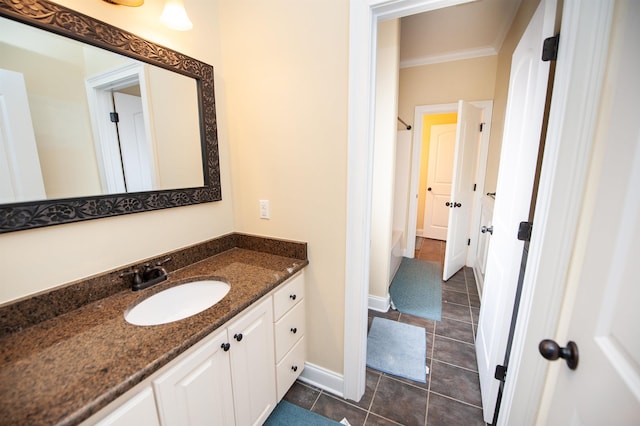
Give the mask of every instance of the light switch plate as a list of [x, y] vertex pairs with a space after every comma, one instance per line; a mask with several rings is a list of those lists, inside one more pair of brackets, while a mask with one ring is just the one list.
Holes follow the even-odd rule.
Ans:
[[270, 217], [270, 213], [269, 200], [259, 200], [259, 204], [260, 218], [263, 219], [269, 219]]

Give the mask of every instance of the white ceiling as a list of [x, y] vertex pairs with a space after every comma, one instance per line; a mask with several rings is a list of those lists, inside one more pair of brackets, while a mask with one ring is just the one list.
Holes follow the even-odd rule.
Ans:
[[497, 54], [522, 0], [479, 0], [473, 2], [406, 17], [401, 20], [401, 38], [400, 67], [416, 66], [461, 59]]

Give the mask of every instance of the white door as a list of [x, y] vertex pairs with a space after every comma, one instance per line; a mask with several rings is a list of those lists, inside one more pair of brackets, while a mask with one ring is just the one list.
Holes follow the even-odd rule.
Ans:
[[155, 158], [152, 150], [147, 141], [145, 129], [142, 101], [140, 97], [117, 92], [113, 92], [114, 107], [119, 116], [118, 127], [118, 136], [120, 143], [120, 151], [127, 192], [133, 192], [146, 191], [155, 189]]
[[549, 63], [541, 60], [543, 39], [553, 36], [556, 8], [556, 0], [543, 0], [538, 7], [513, 54], [507, 105], [493, 218], [493, 232], [489, 248], [476, 343], [476, 351], [484, 416], [485, 422], [492, 423], [500, 381], [494, 378], [495, 367], [504, 363], [505, 354], [519, 274], [523, 243], [516, 238], [519, 223], [528, 219], [534, 181], [546, 96], [549, 73]]
[[465, 265], [467, 254], [470, 222], [473, 209], [474, 181], [476, 173], [477, 156], [480, 139], [480, 125], [482, 121], [482, 109], [463, 101], [459, 101], [458, 112], [457, 134], [455, 147], [452, 189], [448, 207], [450, 211], [447, 230], [443, 276], [443, 280], [447, 280]]
[[456, 124], [431, 125], [427, 179], [427, 190], [425, 196], [424, 218], [423, 237], [440, 240], [446, 240], [449, 215], [449, 209], [445, 204], [450, 200], [456, 140]]
[[16, 202], [46, 199], [45, 189], [28, 100], [28, 95], [23, 75], [18, 72], [0, 69], [0, 203], [12, 203]]
[[617, 73], [608, 79], [615, 85], [612, 98], [613, 109], [604, 113], [610, 120], [596, 143], [594, 159], [601, 162], [599, 180], [591, 179], [596, 184], [587, 187], [588, 213], [583, 209], [590, 221], [584, 228], [588, 236], [579, 272], [575, 277], [577, 287], [563, 308], [571, 314], [568, 328], [556, 342], [564, 347], [569, 339], [577, 344], [579, 355], [577, 370], [568, 370], [563, 360], [558, 360], [551, 371], [557, 382], [552, 398], [547, 424], [638, 425], [640, 420], [640, 314], [637, 305], [640, 300], [640, 288], [636, 264], [640, 258], [640, 192], [637, 187], [640, 180], [640, 123], [637, 119], [637, 100], [640, 95], [640, 54], [637, 48], [639, 37], [640, 2], [630, 0], [619, 11], [626, 22], [613, 30], [616, 41], [616, 31], [623, 33], [621, 49], [616, 51], [619, 61]]

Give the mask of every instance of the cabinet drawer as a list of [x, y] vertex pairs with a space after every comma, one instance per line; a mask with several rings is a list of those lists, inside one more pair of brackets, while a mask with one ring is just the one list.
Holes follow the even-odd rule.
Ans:
[[288, 310], [304, 298], [304, 275], [301, 273], [294, 277], [281, 289], [274, 294], [274, 321], [278, 321]]
[[301, 373], [304, 368], [304, 365], [306, 357], [306, 344], [304, 335], [289, 353], [284, 358], [281, 362], [277, 364], [277, 393], [278, 401], [280, 401]]
[[275, 334], [276, 362], [280, 361], [300, 338], [304, 335], [306, 330], [305, 323], [305, 307], [304, 303], [299, 303], [291, 310], [284, 315], [275, 325]]

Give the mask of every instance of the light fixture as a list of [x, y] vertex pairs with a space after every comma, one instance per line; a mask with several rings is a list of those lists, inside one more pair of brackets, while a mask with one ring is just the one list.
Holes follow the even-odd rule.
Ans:
[[134, 7], [141, 6], [144, 2], [144, 0], [103, 0], [106, 2], [113, 4], [127, 6]]
[[185, 10], [183, 0], [166, 0], [165, 3], [164, 9], [160, 18], [161, 22], [165, 24], [168, 27], [176, 30], [183, 31], [191, 30], [193, 26]]

